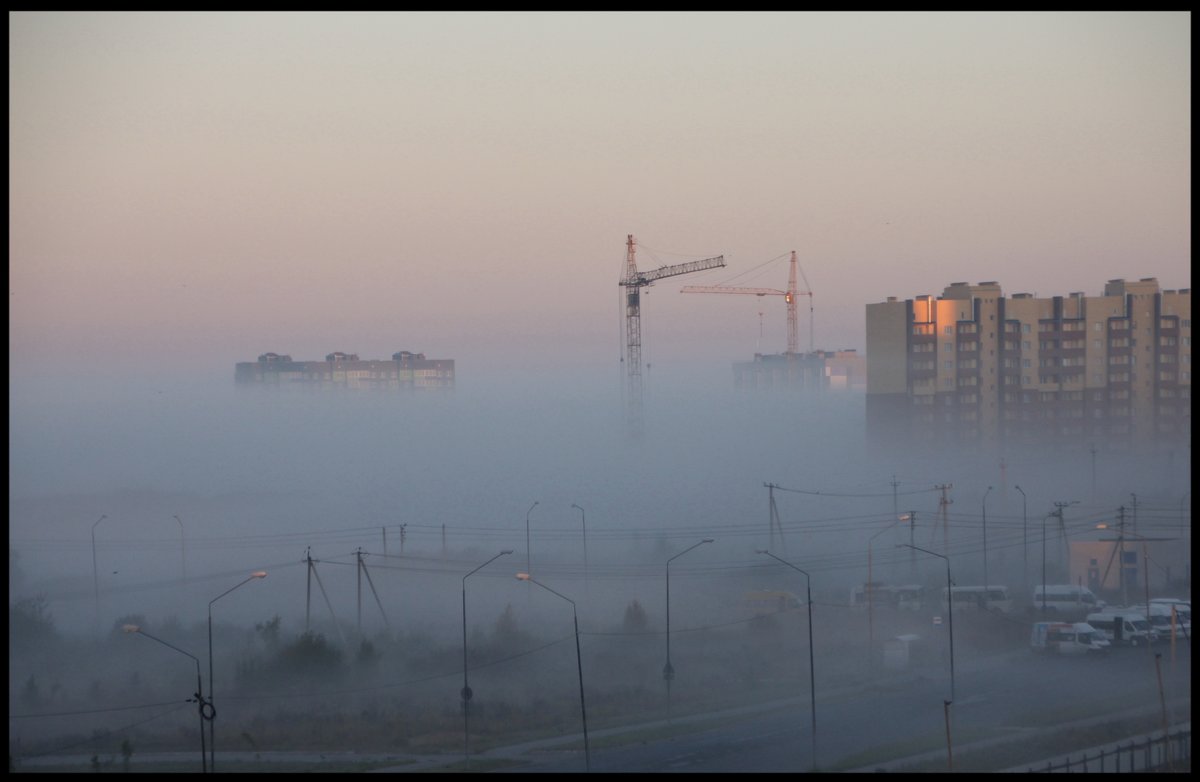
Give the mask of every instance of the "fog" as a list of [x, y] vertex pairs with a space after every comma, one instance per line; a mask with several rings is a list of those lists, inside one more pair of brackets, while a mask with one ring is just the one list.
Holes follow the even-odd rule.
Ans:
[[[99, 377], [86, 396], [49, 379], [14, 382], [10, 404], [10, 604], [41, 599], [60, 637], [81, 641], [109, 638], [122, 623], [135, 622], [171, 643], [185, 643], [205, 663], [203, 625], [211, 609], [218, 628], [217, 685], [234, 686], [233, 666], [252, 654], [255, 628], [278, 617], [284, 639], [312, 629], [352, 658], [362, 638], [422, 638], [446, 651], [431, 668], [445, 678], [422, 687], [442, 709], [456, 706], [464, 585], [471, 646], [482, 646], [508, 608], [533, 647], [571, 634], [571, 606], [514, 576], [520, 570], [576, 603], [590, 666], [614, 666], [605, 686], [658, 692], [665, 610], [666, 562], [672, 560], [670, 608], [676, 659], [745, 664], [746, 654], [688, 642], [689, 630], [746, 639], [745, 592], [758, 589], [805, 593], [805, 578], [755, 551], [765, 549], [807, 571], [826, 632], [814, 635], [824, 671], [854, 668], [861, 652], [833, 629], [846, 621], [850, 588], [867, 580], [944, 587], [944, 561], [897, 546], [907, 543], [949, 555], [957, 584], [982, 583], [982, 502], [987, 489], [989, 579], [1025, 596], [1040, 572], [1042, 520], [1062, 501], [1067, 536], [1084, 534], [1138, 496], [1143, 532], [1180, 533], [1188, 482], [1187, 453], [1133, 454], [1098, 449], [1093, 481], [1091, 444], [1061, 444], [1018, 454], [988, 450], [934, 453], [874, 445], [865, 430], [863, 393], [737, 390], [728, 364], [668, 366], [647, 379], [640, 427], [627, 414], [620, 370], [543, 373], [508, 371], [477, 378], [464, 366], [454, 392], [423, 394], [236, 389], [230, 376]], [[10, 693], [34, 674], [82, 689], [104, 672], [22, 647], [10, 661]], [[614, 639], [633, 600], [647, 611], [648, 635]], [[535, 679], [479, 674], [496, 695], [541, 687]], [[172, 670], [181, 662], [140, 647], [118, 670], [138, 659], [150, 671]], [[778, 666], [801, 649], [799, 635], [766, 656]], [[940, 485], [949, 485], [948, 528], [938, 527]], [[969, 660], [972, 628], [960, 618], [960, 655]], [[1059, 560], [1060, 533], [1051, 525], [1048, 545], [1052, 568]], [[544, 652], [570, 673], [570, 649]], [[881, 637], [907, 628], [879, 616]], [[14, 728], [28, 740], [39, 732], [28, 722]], [[772, 495], [779, 515], [776, 530], [769, 513]], [[243, 584], [258, 569], [268, 578]], [[898, 516], [916, 515], [911, 530]]]

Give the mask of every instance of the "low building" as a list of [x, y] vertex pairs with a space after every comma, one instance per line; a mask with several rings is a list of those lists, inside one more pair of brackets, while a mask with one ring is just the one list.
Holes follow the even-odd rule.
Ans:
[[866, 359], [854, 350], [828, 351], [818, 350], [807, 353], [755, 354], [752, 361], [733, 364], [735, 387], [740, 388], [777, 388], [819, 390], [856, 391], [865, 392], [867, 386]]
[[295, 361], [288, 355], [266, 353], [259, 356], [257, 362], [238, 362], [235, 368], [235, 382], [242, 386], [292, 387], [364, 390], [396, 390], [409, 389], [438, 390], [453, 389], [455, 382], [455, 362], [451, 359], [429, 359], [422, 353], [399, 351], [389, 360], [363, 360], [356, 354], [340, 352], [329, 353], [323, 361]]

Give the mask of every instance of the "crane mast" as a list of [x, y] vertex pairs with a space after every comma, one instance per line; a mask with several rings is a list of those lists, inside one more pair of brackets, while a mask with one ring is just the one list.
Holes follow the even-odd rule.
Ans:
[[747, 294], [761, 296], [775, 295], [784, 296], [787, 307], [788, 340], [787, 354], [792, 355], [798, 354], [798, 325], [797, 296], [808, 296], [810, 303], [810, 354], [813, 350], [812, 337], [812, 290], [799, 291], [797, 278], [798, 266], [796, 251], [792, 250], [791, 254], [788, 285], [787, 290], [764, 288], [729, 286], [684, 286], [680, 293], [714, 293]]
[[629, 423], [634, 434], [640, 434], [642, 422], [642, 401], [640, 295], [641, 288], [651, 286], [655, 280], [724, 266], [723, 255], [696, 261], [662, 266], [656, 269], [642, 272], [637, 269], [636, 258], [636, 240], [632, 234], [627, 236], [627, 251], [624, 275], [618, 284], [626, 289], [625, 294], [626, 368], [628, 380]]

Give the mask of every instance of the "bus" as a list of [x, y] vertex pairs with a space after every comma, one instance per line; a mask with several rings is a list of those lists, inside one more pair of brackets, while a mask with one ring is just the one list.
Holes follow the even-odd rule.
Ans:
[[987, 610], [1006, 614], [1012, 611], [1012, 600], [1008, 588], [1002, 585], [989, 585], [987, 586], [956, 586], [949, 589], [943, 588], [941, 601], [943, 610], [947, 610], [950, 606], [949, 597], [953, 595], [953, 608], [961, 610]]

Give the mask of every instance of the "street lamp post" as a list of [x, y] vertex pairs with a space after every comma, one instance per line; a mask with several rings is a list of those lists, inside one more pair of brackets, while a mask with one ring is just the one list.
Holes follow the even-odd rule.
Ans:
[[214, 700], [215, 692], [213, 670], [212, 623], [212, 607], [215, 602], [236, 589], [253, 580], [265, 578], [267, 575], [266, 571], [256, 571], [242, 581], [211, 600], [208, 605], [208, 649], [210, 693], [209, 700], [211, 707], [211, 715], [208, 719], [209, 723], [209, 746], [210, 760], [209, 767], [215, 774], [215, 707]]
[[1022, 538], [1023, 544], [1023, 577], [1022, 590], [1028, 588], [1027, 561], [1027, 500], [1026, 495], [1019, 485], [1015, 485], [1015, 489], [1022, 494], [1023, 500], [1023, 534]]
[[986, 608], [988, 597], [988, 590], [990, 583], [988, 576], [987, 542], [986, 525], [986, 501], [988, 493], [992, 490], [993, 486], [988, 486], [987, 490], [983, 496], [982, 503], [982, 521], [983, 543], [983, 564], [984, 586], [984, 604]]
[[96, 526], [108, 516], [103, 515], [93, 523], [91, 530], [91, 537], [93, 561], [94, 588], [95, 606], [95, 621], [97, 633], [100, 628], [100, 614], [97, 559], [96, 553], [95, 532]]
[[667, 717], [670, 722], [670, 712], [671, 700], [670, 696], [671, 682], [674, 677], [674, 670], [671, 664], [670, 655], [670, 589], [669, 564], [675, 559], [704, 544], [713, 542], [713, 539], [703, 539], [681, 552], [669, 558], [666, 563], [666, 661], [663, 671], [663, 677], [665, 682], [667, 698]]
[[179, 523], [181, 534], [181, 580], [186, 583], [186, 563], [185, 540], [185, 529], [182, 521], [178, 515], [174, 515], [173, 518]]
[[462, 577], [462, 606], [463, 628], [463, 661], [464, 683], [461, 693], [464, 715], [464, 751], [465, 763], [469, 769], [469, 705], [473, 694], [468, 684], [467, 639], [466, 604], [466, 591], [465, 587], [467, 578], [499, 557], [513, 553], [511, 550], [503, 550]]
[[198, 705], [200, 721], [201, 754], [202, 762], [202, 773], [207, 773], [208, 769], [204, 731], [204, 723], [206, 719], [211, 719], [211, 716], [206, 716], [206, 703], [203, 697], [200, 664], [199, 659], [193, 655], [142, 630], [138, 625], [126, 624], [122, 627], [124, 632], [140, 634], [191, 658], [195, 661], [197, 678], [197, 689], [194, 697]]
[[[872, 543], [875, 538], [894, 527], [901, 519], [899, 518], [890, 524], [872, 535], [868, 541], [868, 580], [866, 585], [866, 589], [868, 604], [868, 628], [869, 638], [868, 655], [873, 662], [873, 583], [872, 569], [873, 553]], [[759, 553], [768, 553], [760, 551]]]
[[812, 728], [811, 732], [812, 740], [812, 768], [815, 773], [817, 766], [816, 718], [814, 651], [813, 650], [812, 603], [811, 596], [811, 581], [809, 573], [765, 550], [757, 550], [757, 553], [764, 554], [793, 569], [804, 575], [806, 579], [806, 600], [808, 608], [808, 623], [810, 675], [810, 695]]
[[585, 588], [585, 595], [588, 590], [588, 559], [586, 541], [586, 515], [584, 509], [580, 506], [573, 503], [571, 507], [580, 510], [581, 514], [582, 533], [584, 560]]
[[568, 597], [537, 581], [528, 573], [516, 573], [516, 579], [533, 583], [570, 603], [573, 610], [575, 639], [576, 643], [578, 676], [585, 752], [585, 765], [586, 771], [590, 772], [590, 756], [587, 727], [585, 699], [580, 646], [576, 603]]
[[534, 507], [535, 507], [540, 503], [536, 500], [530, 507], [526, 515], [526, 530], [527, 546], [526, 550], [527, 554], [527, 571], [532, 573], [531, 565], [530, 530], [530, 515]]
[[953, 640], [953, 602], [952, 583], [950, 567], [950, 562], [947, 556], [908, 544], [899, 544], [899, 546], [908, 547], [941, 558], [946, 561], [947, 583], [946, 594], [948, 610], [951, 689], [951, 702], [955, 701], [954, 649]]

